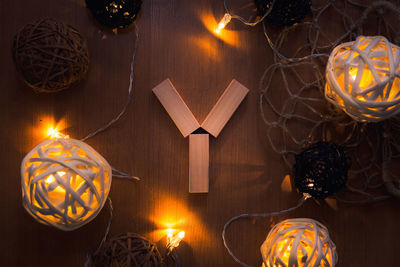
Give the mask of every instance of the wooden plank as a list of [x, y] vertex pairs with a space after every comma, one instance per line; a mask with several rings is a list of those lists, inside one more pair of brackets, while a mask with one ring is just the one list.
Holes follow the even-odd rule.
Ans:
[[191, 134], [189, 137], [189, 193], [207, 193], [209, 190], [209, 134]]
[[194, 131], [200, 127], [198, 122], [179, 94], [169, 79], [166, 79], [154, 88], [153, 87], [153, 92], [157, 97], [176, 125], [184, 137], [186, 137]]
[[226, 124], [247, 94], [249, 90], [244, 86], [236, 80], [232, 80], [232, 81], [226, 89], [212, 109], [209, 113], [206, 118], [203, 122], [201, 126], [204, 129], [215, 137], [217, 137]]

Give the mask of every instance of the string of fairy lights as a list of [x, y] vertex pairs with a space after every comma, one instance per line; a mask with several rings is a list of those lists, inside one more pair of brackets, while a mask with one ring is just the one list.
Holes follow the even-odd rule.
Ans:
[[[393, 33], [395, 36], [370, 36], [355, 34], [364, 20], [373, 10], [384, 9], [395, 14], [400, 14], [400, 8], [385, 1], [377, 1], [368, 6], [349, 0], [345, 0], [345, 10], [340, 13], [352, 23], [344, 23], [346, 34], [326, 45], [319, 45], [319, 36], [325, 36], [318, 22], [319, 17], [330, 7], [338, 8], [330, 1], [321, 7], [313, 7], [310, 0], [290, 1], [254, 0], [260, 16], [252, 22], [230, 11], [227, 0], [224, 0], [225, 13], [214, 32], [223, 34], [224, 29], [233, 19], [252, 27], [262, 23], [266, 42], [273, 52], [274, 64], [267, 68], [260, 80], [260, 114], [268, 130], [268, 139], [274, 151], [282, 155], [284, 162], [293, 169], [293, 183], [302, 196], [296, 206], [281, 211], [244, 214], [232, 217], [224, 226], [222, 232], [222, 241], [229, 255], [242, 266], [250, 266], [236, 256], [230, 247], [227, 236], [228, 228], [237, 220], [258, 217], [263, 218], [285, 214], [300, 208], [307, 199], [342, 198], [338, 195], [345, 188], [366, 198], [362, 203], [387, 199], [389, 195], [375, 196], [367, 191], [373, 187], [368, 168], [362, 168], [353, 149], [362, 145], [354, 139], [361, 135], [367, 139], [370, 146], [375, 146], [363, 131], [371, 125], [384, 128], [385, 132], [379, 138], [383, 144], [379, 151], [384, 155], [381, 165], [383, 184], [392, 196], [400, 196], [399, 179], [390, 171], [390, 163], [400, 155], [399, 133], [400, 125], [397, 115], [400, 111], [400, 48], [396, 44], [397, 38], [393, 28], [378, 12], [387, 34]], [[134, 31], [135, 41], [131, 59], [128, 92], [126, 99], [119, 113], [106, 123], [79, 140], [73, 139], [54, 128], [48, 130], [49, 138], [35, 147], [26, 155], [21, 164], [21, 178], [23, 205], [27, 212], [40, 223], [66, 231], [72, 231], [88, 223], [96, 217], [108, 200], [109, 206], [109, 218], [104, 235], [97, 249], [87, 257], [86, 266], [163, 266], [170, 258], [175, 266], [181, 266], [176, 249], [185, 236], [185, 231], [166, 229], [166, 253], [162, 257], [155, 244], [143, 237], [130, 233], [109, 237], [113, 213], [112, 201], [108, 195], [113, 177], [139, 181], [140, 179], [110, 166], [104, 158], [85, 141], [112, 126], [125, 114], [134, 93], [134, 69], [139, 40], [139, 30], [136, 21], [142, 4], [141, 0], [116, 0], [105, 1], [85, 0], [94, 19], [104, 27], [111, 28], [116, 34], [119, 30], [131, 27]], [[336, 266], [338, 259], [335, 246], [326, 227], [313, 219], [299, 218], [281, 221], [271, 229], [260, 250], [264, 267], [281, 266]], [[309, 27], [308, 42], [292, 56], [286, 56], [280, 51], [289, 30], [303, 24]], [[286, 103], [278, 107], [268, 94], [275, 74], [282, 73], [288, 100], [303, 106], [311, 115], [296, 114], [295, 108]], [[298, 139], [292, 136], [288, 128], [288, 120], [306, 121], [314, 125], [306, 138]], [[318, 69], [322, 61], [327, 60], [323, 65], [323, 73], [318, 72], [316, 81], [304, 82], [295, 68], [300, 66]], [[336, 143], [334, 138], [325, 138], [328, 125], [353, 129], [343, 142]], [[351, 168], [367, 177], [364, 188], [358, 189], [348, 184]], [[23, 29], [13, 47], [14, 61], [28, 55], [23, 49]], [[286, 68], [292, 70], [292, 74], [301, 81], [302, 86], [297, 93], [292, 93], [285, 72]], [[277, 128], [282, 131], [284, 146], [281, 150], [276, 147], [270, 130]], [[269, 22], [284, 28], [274, 43], [267, 32]], [[57, 83], [57, 88], [45, 87], [52, 83], [35, 84], [35, 91], [59, 91], [70, 84]], [[352, 21], [347, 13], [348, 5], [364, 9], [359, 20]], [[75, 51], [84, 58], [80, 77], [73, 77], [71, 84], [87, 73], [87, 51]], [[264, 103], [278, 117], [274, 122], [267, 118]], [[35, 26], [45, 24], [57, 28], [64, 25], [47, 20], [41, 20]], [[321, 95], [317, 97], [302, 96], [306, 90], [313, 90]], [[329, 111], [325, 114], [317, 108], [316, 102]], [[313, 39], [309, 33], [315, 29], [319, 34]], [[311, 11], [312, 21], [302, 22]], [[323, 133], [321, 138], [315, 133], [321, 128]], [[47, 34], [40, 33], [40, 38], [49, 38]], [[28, 77], [24, 77], [26, 83], [32, 87]], [[72, 40], [81, 44], [82, 37]], [[287, 158], [293, 154], [294, 164]], [[295, 148], [289, 148], [288, 139]], [[72, 34], [76, 30], [66, 27]], [[298, 51], [311, 51], [304, 55]], [[42, 44], [34, 43], [35, 48]]]

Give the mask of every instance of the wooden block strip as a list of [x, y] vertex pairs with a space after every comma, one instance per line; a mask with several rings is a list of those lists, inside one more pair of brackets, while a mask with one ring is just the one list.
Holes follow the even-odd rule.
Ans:
[[200, 127], [198, 122], [179, 94], [169, 79], [166, 79], [154, 88], [153, 87], [153, 92], [157, 97], [176, 125], [184, 137], [186, 137], [194, 131]]
[[207, 193], [209, 190], [209, 134], [191, 134], [189, 137], [189, 193]]
[[233, 79], [232, 81], [214, 106], [203, 122], [201, 126], [204, 129], [215, 137], [217, 137], [226, 124], [247, 94], [249, 90], [244, 86], [237, 81]]

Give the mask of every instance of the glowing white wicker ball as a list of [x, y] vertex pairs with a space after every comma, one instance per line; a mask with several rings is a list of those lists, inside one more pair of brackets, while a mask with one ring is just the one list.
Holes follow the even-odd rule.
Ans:
[[356, 120], [365, 121], [380, 121], [388, 118], [396, 114], [400, 111], [400, 47], [390, 43], [385, 37], [379, 36], [368, 37], [360, 36], [353, 42], [343, 43], [335, 48], [332, 52], [329, 58], [326, 70], [326, 79], [325, 96], [327, 100], [334, 104]]
[[289, 219], [281, 222], [273, 227], [261, 247], [261, 252], [263, 259], [263, 267], [333, 267], [337, 262], [336, 246], [330, 239], [328, 231], [325, 226], [312, 219], [304, 218], [299, 218], [295, 219]]
[[107, 198], [111, 186], [112, 174], [111, 168], [105, 159], [91, 147], [82, 141], [66, 138], [58, 138], [56, 139], [49, 139], [41, 143], [26, 155], [21, 164], [21, 170], [23, 202], [24, 208], [38, 221], [44, 224], [53, 226], [62, 230], [68, 231], [76, 229], [89, 222], [97, 215], [102, 208]]

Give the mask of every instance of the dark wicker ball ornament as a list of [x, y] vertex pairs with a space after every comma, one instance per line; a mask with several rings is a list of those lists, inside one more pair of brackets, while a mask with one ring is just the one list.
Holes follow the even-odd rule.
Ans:
[[120, 29], [125, 28], [132, 24], [135, 20], [141, 8], [142, 0], [86, 0], [87, 7], [91, 12], [93, 16], [101, 25], [114, 29], [118, 28]]
[[25, 83], [37, 92], [55, 92], [63, 90], [80, 81], [86, 76], [89, 66], [89, 56], [86, 42], [78, 31], [71, 26], [61, 22], [46, 18], [24, 26], [16, 35], [13, 42], [12, 51], [14, 62]]
[[125, 234], [121, 234], [114, 237], [107, 241], [99, 252], [95, 255], [93, 257], [90, 265], [94, 267], [105, 267], [103, 266], [112, 267], [161, 267], [163, 263], [162, 258], [155, 244], [148, 240], [136, 234], [130, 233]]
[[[270, 23], [282, 26], [290, 26], [296, 23], [302, 22], [311, 9], [311, 0], [276, 0], [269, 15], [266, 17], [266, 21]], [[269, 10], [274, 0], [254, 0], [259, 13], [262, 16]]]
[[304, 150], [295, 157], [296, 161], [294, 167], [294, 179], [295, 185], [300, 192], [308, 194], [317, 199], [323, 199], [336, 193], [345, 187], [348, 176], [348, 172], [350, 165], [349, 160], [342, 147], [330, 142], [319, 142], [310, 146]]

